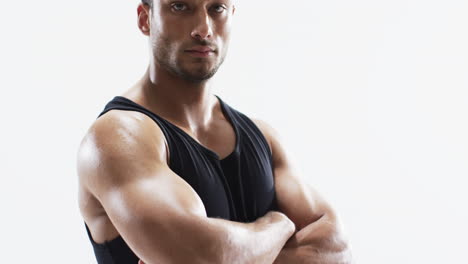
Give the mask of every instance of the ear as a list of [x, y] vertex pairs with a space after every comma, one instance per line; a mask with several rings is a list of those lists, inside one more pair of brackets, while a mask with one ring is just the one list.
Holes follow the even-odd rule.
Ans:
[[146, 4], [140, 3], [138, 6], [137, 12], [138, 14], [138, 26], [140, 30], [143, 34], [148, 36], [150, 33], [150, 6]]

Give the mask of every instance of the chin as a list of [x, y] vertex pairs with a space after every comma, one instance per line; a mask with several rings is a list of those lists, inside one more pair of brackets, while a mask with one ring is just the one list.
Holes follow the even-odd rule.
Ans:
[[199, 81], [197, 82], [204, 81], [205, 81], [213, 77], [217, 71], [219, 67], [213, 67], [200, 66], [196, 67], [192, 67], [191, 69], [184, 69], [180, 71], [182, 79], [183, 78], [188, 80]]
[[193, 82], [201, 82], [206, 81], [212, 78], [215, 74], [216, 73], [210, 72], [206, 72], [208, 73], [200, 74], [202, 73], [192, 74], [187, 74], [181, 77], [184, 79]]

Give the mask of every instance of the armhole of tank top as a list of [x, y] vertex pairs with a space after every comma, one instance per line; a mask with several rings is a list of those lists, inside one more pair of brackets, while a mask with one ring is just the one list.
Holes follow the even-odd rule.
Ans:
[[163, 138], [165, 146], [166, 162], [169, 167], [170, 167], [170, 148], [167, 139], [168, 136], [160, 123], [159, 124], [160, 121], [154, 118], [149, 114], [142, 110], [138, 109], [132, 109], [117, 107], [113, 107], [106, 109], [99, 114], [98, 118], [104, 115], [110, 111], [113, 110], [132, 111], [140, 113], [146, 116], [152, 120], [161, 131], [163, 135]]
[[270, 160], [270, 162], [273, 166], [273, 158], [272, 153], [271, 146], [268, 140], [265, 135], [262, 131], [252, 119], [246, 115], [242, 113], [237, 111], [238, 115], [251, 125], [254, 130], [258, 133], [259, 137], [261, 140], [266, 146]]

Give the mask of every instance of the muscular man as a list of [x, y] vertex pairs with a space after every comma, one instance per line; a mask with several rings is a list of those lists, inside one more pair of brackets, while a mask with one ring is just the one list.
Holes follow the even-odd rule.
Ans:
[[348, 247], [342, 236], [336, 216], [328, 204], [297, 176], [278, 137], [270, 126], [259, 120], [250, 118], [230, 106], [212, 92], [211, 78], [223, 62], [227, 53], [232, 19], [235, 12], [234, 0], [148, 0], [138, 5], [138, 27], [148, 37], [152, 55], [147, 71], [140, 80], [126, 92], [110, 101], [84, 137], [78, 153], [79, 203], [89, 237], [99, 264], [222, 263], [313, 263], [334, 264], [351, 262]]

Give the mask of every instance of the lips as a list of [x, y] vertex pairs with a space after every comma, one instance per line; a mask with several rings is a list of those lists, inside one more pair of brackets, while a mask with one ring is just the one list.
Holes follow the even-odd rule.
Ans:
[[192, 52], [199, 52], [201, 53], [214, 52], [214, 49], [210, 48], [211, 47], [201, 46], [197, 46], [193, 47], [185, 51]]
[[188, 53], [192, 56], [200, 58], [206, 58], [211, 57], [215, 54], [214, 49], [211, 48], [206, 46], [196, 46], [184, 51]]

